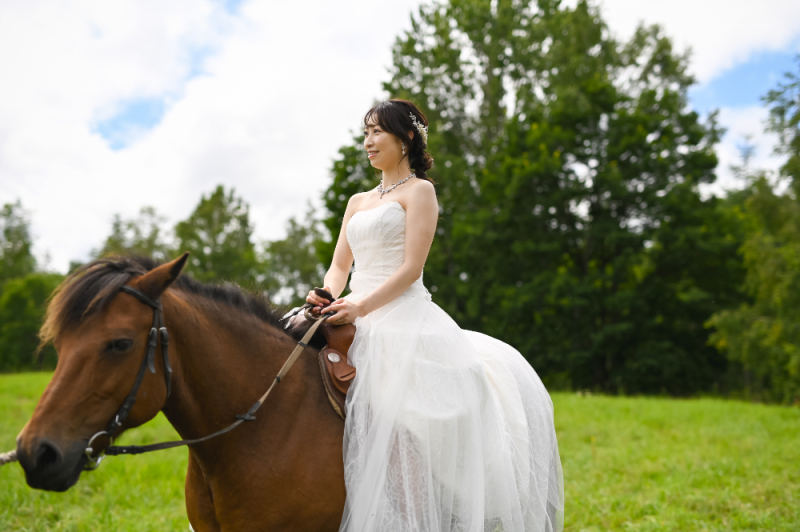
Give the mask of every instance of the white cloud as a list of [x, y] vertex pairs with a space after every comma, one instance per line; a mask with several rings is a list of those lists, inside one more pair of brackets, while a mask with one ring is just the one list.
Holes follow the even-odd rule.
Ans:
[[751, 170], [764, 170], [770, 172], [776, 172], [782, 163], [782, 158], [774, 155], [774, 148], [777, 143], [777, 138], [773, 133], [764, 133], [764, 126], [768, 111], [760, 105], [740, 108], [720, 108], [719, 121], [727, 130], [722, 142], [718, 146], [716, 151], [719, 159], [717, 174], [718, 178], [714, 184], [703, 188], [704, 192], [720, 195], [726, 190], [742, 188], [743, 184], [736, 179], [731, 169], [731, 165], [742, 165], [740, 147], [747, 144], [751, 145], [755, 148], [750, 165]]
[[689, 0], [653, 1], [631, 0], [599, 0], [603, 16], [612, 30], [621, 38], [628, 38], [641, 20], [648, 24], [659, 23], [680, 49], [692, 48], [691, 70], [700, 83], [705, 83], [727, 69], [746, 61], [756, 52], [782, 50], [792, 45], [797, 45], [800, 34], [800, 2], [791, 0]]
[[[613, 32], [621, 39], [629, 38], [639, 23], [651, 24], [659, 23], [681, 52], [691, 47], [690, 69], [701, 85], [706, 84], [725, 71], [749, 60], [759, 53], [774, 51], [800, 52], [800, 2], [788, 0], [764, 0], [757, 2], [746, 0], [673, 0], [669, 2], [644, 2], [640, 0], [598, 0], [604, 18]], [[754, 95], [753, 105], [734, 108], [720, 107], [719, 123], [728, 130], [717, 148], [719, 161], [717, 183], [702, 189], [707, 193], [721, 194], [725, 189], [740, 188], [729, 167], [741, 162], [739, 147], [748, 136], [755, 147], [755, 155], [751, 163], [752, 168], [776, 171], [782, 160], [773, 153], [777, 138], [764, 132], [764, 121], [768, 112], [755, 99], [760, 95]]]
[[[81, 259], [107, 235], [113, 213], [133, 216], [142, 205], [153, 205], [173, 223], [189, 214], [201, 195], [220, 183], [234, 187], [250, 203], [258, 238], [279, 238], [287, 217], [304, 213], [306, 199], [318, 197], [327, 180], [331, 159], [355, 130], [364, 111], [380, 96], [393, 40], [408, 24], [414, 0], [380, 4], [363, 0], [343, 4], [317, 0], [298, 9], [294, 3], [246, 2], [235, 17], [208, 0], [182, 0], [175, 2], [27, 2], [0, 5], [0, 66], [6, 80], [0, 91], [0, 203], [20, 198], [31, 211], [40, 246], [51, 254], [54, 268], [64, 271], [70, 259]], [[110, 117], [123, 101], [146, 97], [167, 97], [172, 100], [160, 124], [128, 148], [114, 152], [92, 128], [99, 120]], [[217, 51], [205, 62], [203, 75], [188, 80], [191, 52], [209, 48]]]
[[[306, 200], [318, 198], [327, 182], [331, 161], [374, 99], [381, 96], [393, 40], [409, 25], [409, 14], [422, 0], [328, 2], [320, 0], [298, 4], [252, 0], [243, 4], [238, 14], [230, 14], [215, 0], [120, 0], [115, 2], [30, 0], [0, 3], [0, 183], [0, 204], [19, 198], [32, 213], [39, 252], [49, 251], [54, 269], [65, 270], [70, 259], [81, 259], [107, 235], [114, 212], [133, 217], [142, 205], [152, 205], [168, 216], [170, 225], [188, 215], [201, 195], [220, 183], [235, 187], [251, 205], [258, 239], [280, 238], [287, 217], [304, 213]], [[704, 81], [759, 50], [784, 48], [800, 30], [800, 3], [765, 0], [756, 7], [750, 3], [676, 0], [670, 3], [605, 0], [604, 16], [618, 35], [629, 35], [639, 20], [662, 23], [679, 45], [693, 45], [695, 72]], [[98, 122], [114, 115], [127, 101], [163, 97], [168, 106], [161, 122], [149, 132], [131, 132], [139, 138], [127, 148], [115, 152], [95, 130]], [[759, 135], [757, 111], [723, 110], [722, 122], [733, 129], [721, 147], [722, 173], [735, 156], [736, 127]], [[198, 56], [207, 55], [199, 76], [191, 77]]]

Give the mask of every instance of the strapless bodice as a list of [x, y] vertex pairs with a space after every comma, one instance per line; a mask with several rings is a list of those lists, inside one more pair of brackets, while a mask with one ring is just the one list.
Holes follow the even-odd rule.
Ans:
[[[369, 210], [356, 212], [349, 221], [346, 230], [346, 236], [355, 260], [355, 269], [350, 281], [350, 286], [353, 293], [367, 293], [375, 289], [397, 270], [403, 264], [405, 255], [405, 227], [406, 213], [401, 204], [396, 201], [391, 201]], [[421, 275], [403, 295], [422, 295], [430, 297], [422, 282]]]
[[[346, 498], [339, 532], [442, 532], [500, 530], [507, 532], [561, 531], [563, 520], [563, 477], [554, 426], [552, 401], [537, 374], [519, 352], [503, 342], [480, 333], [464, 330], [430, 298], [419, 277], [403, 294], [355, 320], [356, 332], [347, 359], [357, 370], [344, 402], [346, 415], [342, 448]], [[351, 293], [344, 297], [360, 300], [384, 282], [404, 264], [407, 214], [399, 202], [391, 201], [372, 209], [355, 213], [347, 223], [345, 235], [355, 258], [355, 269], [350, 282]]]

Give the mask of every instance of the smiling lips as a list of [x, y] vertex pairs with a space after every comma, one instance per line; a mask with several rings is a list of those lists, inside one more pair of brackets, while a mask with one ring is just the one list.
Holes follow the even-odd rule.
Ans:
[[377, 151], [368, 151], [368, 157], [371, 158], [378, 154], [379, 152]]

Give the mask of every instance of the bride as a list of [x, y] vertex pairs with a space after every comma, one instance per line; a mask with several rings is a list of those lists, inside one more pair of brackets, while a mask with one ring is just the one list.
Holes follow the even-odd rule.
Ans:
[[[563, 484], [551, 399], [535, 371], [517, 350], [502, 342], [477, 332], [463, 330], [434, 302], [422, 282], [423, 268], [434, 236], [439, 212], [434, 186], [425, 174], [434, 161], [426, 151], [427, 119], [413, 103], [403, 100], [389, 100], [376, 105], [365, 114], [364, 145], [372, 166], [382, 171], [381, 184], [375, 189], [354, 195], [349, 200], [330, 269], [325, 276], [325, 289], [336, 296], [344, 290], [353, 261], [355, 265], [348, 296], [334, 301], [329, 310], [337, 311], [329, 320], [334, 324], [355, 323], [358, 331], [349, 353], [349, 361], [358, 370], [347, 396], [343, 454], [347, 496], [340, 532], [465, 532], [560, 531], [563, 527]], [[311, 292], [306, 299], [318, 308], [329, 302]]]

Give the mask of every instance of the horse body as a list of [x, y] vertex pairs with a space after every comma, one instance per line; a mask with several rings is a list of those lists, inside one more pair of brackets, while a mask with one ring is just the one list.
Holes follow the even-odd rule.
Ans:
[[[314, 351], [308, 348], [256, 415], [256, 420], [247, 422], [231, 432], [191, 447], [186, 482], [187, 514], [195, 532], [269, 530], [338, 531], [345, 497], [342, 457], [343, 422], [328, 404]], [[129, 284], [162, 300], [166, 325], [170, 333], [170, 361], [173, 368], [172, 395], [167, 399], [161, 362], [155, 374], [147, 373], [137, 396], [137, 402], [123, 428], [130, 428], [146, 422], [162, 410], [184, 440], [205, 436], [233, 422], [235, 414], [244, 414], [270, 383], [297, 342], [279, 327], [239, 308], [178, 288], [166, 290], [182, 267], [174, 261], [132, 279]], [[61, 330], [55, 339], [60, 358], [57, 369], [31, 419], [18, 438], [18, 454], [30, 486], [63, 491], [75, 483], [86, 460], [82, 453], [90, 436], [105, 426], [130, 388], [143, 351], [149, 322], [148, 309], [127, 294], [119, 293], [102, 310], [82, 320], [79, 327]], [[129, 354], [119, 357], [98, 355], [98, 346], [107, 345], [111, 338], [126, 334], [136, 336]]]
[[[230, 433], [191, 448], [190, 472], [187, 476], [187, 510], [190, 517], [206, 515], [208, 500], [212, 501], [218, 527], [210, 526], [206, 530], [338, 530], [344, 499], [342, 456], [343, 422], [330, 407], [321, 383], [316, 356], [309, 348], [256, 415], [256, 421], [246, 423]], [[164, 406], [165, 415], [184, 439], [197, 438], [232, 423], [234, 414], [243, 414], [269, 385], [296, 343], [286, 334], [267, 327], [251, 316], [223, 313], [216, 327], [209, 327], [205, 320], [180, 320], [167, 326], [174, 333], [177, 355], [174, 370], [175, 394]], [[183, 316], [173, 301], [175, 295], [164, 299], [165, 315]], [[271, 356], [257, 356], [267, 349]], [[205, 530], [199, 521], [195, 531]]]

